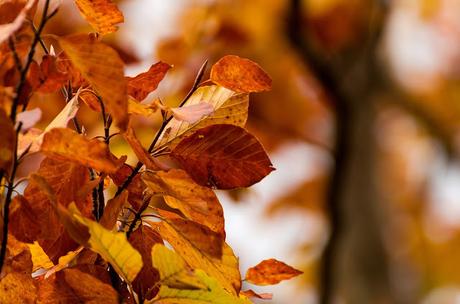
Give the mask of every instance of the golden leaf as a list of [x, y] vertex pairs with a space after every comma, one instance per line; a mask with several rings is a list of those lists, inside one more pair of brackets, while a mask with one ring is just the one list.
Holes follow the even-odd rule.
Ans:
[[117, 7], [111, 0], [74, 0], [77, 6], [84, 17], [97, 32], [103, 35], [114, 32], [119, 28], [115, 25], [125, 21], [122, 13]]

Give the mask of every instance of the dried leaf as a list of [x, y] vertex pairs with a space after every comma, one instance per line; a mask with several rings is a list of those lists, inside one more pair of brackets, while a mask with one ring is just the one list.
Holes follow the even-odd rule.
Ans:
[[102, 172], [111, 173], [116, 172], [118, 165], [113, 159], [106, 144], [97, 140], [90, 140], [83, 136], [69, 129], [63, 128], [55, 128], [45, 134], [41, 147], [41, 151], [47, 155], [64, 159], [90, 167]]
[[215, 111], [212, 105], [208, 103], [200, 103], [193, 105], [185, 106], [177, 108], [172, 108], [171, 111], [174, 117], [175, 118], [180, 121], [184, 121], [188, 123], [192, 124], [200, 120], [204, 117], [209, 115]]
[[157, 284], [160, 278], [160, 275], [157, 269], [153, 268], [152, 259], [152, 247], [156, 244], [163, 244], [163, 240], [159, 234], [149, 226], [141, 225], [129, 236], [129, 241], [134, 248], [142, 255], [143, 266], [133, 282], [133, 287], [137, 294], [141, 294], [143, 299], [152, 299], [158, 291], [159, 287], [151, 289], [153, 287]]
[[215, 111], [210, 115], [206, 116], [192, 124], [185, 121], [181, 121], [174, 118], [170, 121], [162, 133], [158, 142], [155, 146], [156, 149], [161, 148], [167, 145], [172, 148], [185, 136], [200, 128], [215, 124], [231, 124], [243, 127], [246, 122], [248, 114], [249, 99], [249, 95], [244, 93], [240, 94], [219, 86], [205, 86], [197, 89], [183, 106], [187, 107], [199, 104], [206, 103], [211, 104]]
[[58, 67], [57, 61], [57, 57], [49, 54], [43, 56], [42, 62], [38, 65], [34, 60], [30, 67], [28, 75], [28, 80], [35, 92], [44, 93], [52, 93], [58, 90], [68, 81], [70, 76], [64, 71], [61, 71]]
[[105, 207], [103, 215], [100, 220], [100, 224], [105, 228], [111, 230], [113, 229], [117, 221], [119, 215], [123, 207], [123, 206], [127, 204], [128, 192], [124, 190], [121, 194], [115, 197], [108, 201]]
[[[26, 19], [28, 11], [32, 8], [35, 3], [35, 0], [30, 0], [26, 1], [20, 1], [24, 3], [22, 3], [20, 11], [19, 12], [13, 11], [8, 13], [13, 14], [17, 13], [13, 20], [8, 20], [8, 23], [2, 23], [10, 18], [7, 16], [1, 16], [0, 33], [0, 44], [5, 41], [21, 27], [23, 23]], [[11, 9], [8, 2], [3, 2], [5, 3], [0, 3], [0, 14], [3, 15], [6, 9]]]
[[122, 12], [118, 9], [117, 5], [110, 0], [75, 0], [75, 2], [83, 16], [97, 32], [103, 35], [115, 32], [118, 28], [117, 24], [124, 22], [124, 18]]
[[148, 169], [152, 170], [156, 170], [162, 165], [146, 151], [140, 142], [137, 138], [133, 128], [130, 126], [128, 126], [127, 130], [122, 134], [125, 139], [129, 144], [136, 155], [139, 161], [143, 163]]
[[14, 154], [15, 144], [15, 131], [13, 125], [11, 121], [4, 111], [0, 109], [0, 142], [2, 143], [0, 147], [0, 170], [4, 170], [8, 172], [11, 166]]
[[128, 84], [128, 94], [137, 100], [141, 101], [146, 98], [148, 94], [156, 90], [159, 84], [165, 76], [167, 72], [171, 67], [170, 65], [160, 61], [151, 66], [148, 71], [140, 74], [134, 77], [126, 77]]
[[41, 228], [39, 223], [37, 220], [32, 208], [26, 198], [18, 194], [11, 203], [10, 212], [10, 220], [8, 225], [10, 233], [18, 240], [25, 243], [32, 243], [36, 240], [36, 236], [41, 233]]
[[206, 226], [215, 232], [225, 235], [223, 211], [222, 207], [215, 194], [211, 189], [199, 185], [194, 182], [185, 171], [177, 169], [173, 169], [166, 172], [162, 171], [152, 172], [146, 172], [141, 176], [153, 194], [159, 195], [163, 195], [167, 204], [171, 207], [180, 210], [187, 218]]
[[284, 280], [290, 279], [303, 273], [303, 272], [296, 269], [282, 262], [278, 261], [274, 259], [269, 259], [263, 261], [257, 265], [248, 269], [245, 279], [249, 282], [258, 285], [273, 285], [278, 283]]
[[267, 175], [274, 169], [264, 149], [255, 137], [240, 127], [222, 124], [220, 125], [213, 125], [200, 129], [188, 137], [182, 140], [172, 152], [171, 156], [178, 161], [196, 182], [204, 186], [213, 187], [220, 189], [230, 189], [240, 187], [247, 187], [259, 181]]
[[42, 112], [40, 108], [34, 108], [34, 109], [22, 112], [18, 114], [17, 115], [16, 119], [18, 123], [22, 123], [21, 130], [21, 132], [25, 132], [31, 128], [39, 121], [40, 121], [42, 114]]
[[13, 272], [8, 274], [0, 280], [0, 303], [35, 303], [37, 295], [36, 294], [36, 287], [33, 280], [31, 275], [18, 272]]
[[211, 70], [210, 77], [213, 82], [236, 92], [247, 92], [245, 93], [267, 91], [271, 89], [271, 79], [265, 71], [257, 64], [250, 60], [233, 55], [229, 55], [222, 58], [216, 63], [213, 66]]
[[101, 112], [102, 110], [99, 99], [98, 98], [95, 94], [95, 92], [87, 90], [83, 90], [79, 95], [78, 93], [78, 98], [84, 102], [88, 107], [97, 112]]
[[254, 291], [250, 289], [249, 290], [241, 291], [240, 294], [242, 294], [249, 298], [256, 298], [266, 300], [271, 300], [273, 296], [273, 294], [271, 293], [257, 293]]
[[74, 65], [97, 92], [101, 98], [107, 110], [113, 117], [116, 122], [118, 127], [123, 130], [126, 128], [128, 122], [127, 101], [127, 90], [126, 81], [124, 77], [124, 65], [117, 52], [108, 46], [86, 35], [73, 35], [60, 38], [59, 41], [61, 46]]

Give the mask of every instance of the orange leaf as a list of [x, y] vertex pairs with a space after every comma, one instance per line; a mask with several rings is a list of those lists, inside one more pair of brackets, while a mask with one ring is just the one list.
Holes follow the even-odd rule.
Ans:
[[275, 259], [269, 259], [263, 261], [257, 265], [248, 269], [245, 279], [249, 282], [258, 285], [271, 285], [276, 284], [284, 280], [287, 280], [297, 276], [304, 273], [286, 264]]
[[113, 117], [116, 122], [118, 127], [123, 130], [126, 128], [128, 122], [126, 81], [124, 77], [124, 64], [115, 50], [99, 41], [86, 35], [79, 35], [61, 37], [59, 40], [61, 46], [75, 67], [80, 71], [83, 76], [99, 94], [108, 111]]
[[171, 207], [180, 210], [187, 218], [197, 222], [206, 226], [217, 233], [225, 234], [224, 229], [224, 220], [222, 207], [215, 194], [211, 189], [199, 185], [194, 182], [185, 171], [177, 169], [173, 169], [166, 172], [162, 171], [152, 172], [145, 172], [142, 176], [142, 178], [152, 192], [155, 194], [163, 195], [167, 204]]
[[274, 169], [265, 151], [262, 146], [255, 137], [240, 127], [222, 124], [220, 125], [212, 125], [198, 130], [190, 136], [182, 140], [171, 153], [171, 156], [177, 160], [196, 182], [202, 185], [210, 187], [215, 187], [219, 189], [230, 189], [240, 187], [247, 187], [259, 181], [267, 175]]
[[21, 1], [17, 1], [17, 6], [13, 5], [8, 1], [2, 1], [0, 4], [0, 44], [5, 41], [21, 27], [23, 23], [26, 19], [28, 11], [34, 6], [35, 0], [23, 0]]
[[18, 272], [13, 272], [8, 274], [0, 280], [0, 303], [35, 303], [37, 295], [36, 294], [36, 289], [34, 281], [31, 275]]
[[246, 296], [247, 297], [251, 298], [256, 298], [266, 300], [271, 300], [273, 296], [273, 294], [271, 293], [257, 293], [254, 291], [250, 289], [249, 290], [241, 291], [240, 294], [242, 294]]
[[110, 0], [74, 0], [77, 6], [84, 17], [97, 32], [103, 35], [108, 34], [114, 32], [118, 29], [117, 24], [124, 22], [124, 18], [122, 13], [114, 3]]
[[127, 204], [128, 192], [124, 190], [121, 194], [115, 197], [108, 201], [105, 207], [103, 215], [100, 221], [100, 223], [103, 227], [108, 229], [111, 230], [113, 229], [117, 221], [119, 215], [124, 205]]
[[61, 158], [81, 164], [85, 166], [90, 167], [102, 172], [113, 173], [117, 170], [118, 164], [113, 159], [106, 144], [97, 140], [90, 140], [83, 136], [67, 128], [55, 128], [45, 134], [41, 148], [41, 151], [47, 155]]
[[143, 267], [132, 283], [134, 289], [136, 293], [141, 294], [144, 299], [151, 299], [155, 296], [159, 289], [159, 286], [153, 288], [160, 279], [159, 271], [153, 267], [152, 260], [152, 247], [156, 244], [163, 244], [163, 240], [159, 234], [149, 226], [140, 225], [140, 227], [133, 232], [129, 237], [129, 241], [134, 248], [141, 254], [143, 262]]
[[222, 58], [212, 66], [210, 77], [213, 82], [236, 92], [256, 92], [267, 91], [271, 89], [271, 79], [265, 71], [257, 64], [250, 60], [233, 55], [229, 55]]
[[130, 126], [129, 125], [125, 133], [122, 134], [125, 139], [129, 144], [136, 155], [139, 161], [143, 163], [147, 168], [153, 170], [157, 170], [162, 165], [146, 151], [136, 136], [134, 129]]
[[15, 131], [12, 123], [9, 118], [4, 111], [0, 109], [0, 140], [1, 144], [0, 149], [0, 170], [9, 171], [13, 158], [15, 146]]
[[161, 61], [151, 66], [149, 70], [134, 77], [126, 77], [128, 84], [128, 94], [137, 100], [141, 101], [146, 98], [148, 94], [156, 90], [159, 84], [166, 74], [171, 67], [170, 65]]

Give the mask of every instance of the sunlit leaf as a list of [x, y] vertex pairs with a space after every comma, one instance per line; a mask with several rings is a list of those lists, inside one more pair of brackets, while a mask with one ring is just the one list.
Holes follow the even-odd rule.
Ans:
[[108, 34], [114, 32], [118, 29], [117, 24], [124, 22], [124, 18], [122, 12], [118, 9], [117, 5], [110, 0], [74, 0], [80, 11], [85, 18], [95, 30], [99, 33], [103, 35]]
[[219, 86], [205, 86], [197, 89], [187, 101], [184, 106], [193, 106], [199, 104], [206, 103], [211, 104], [215, 111], [210, 115], [203, 117], [194, 123], [190, 123], [173, 118], [168, 124], [162, 133], [159, 141], [154, 148], [159, 148], [168, 145], [172, 148], [185, 136], [198, 129], [214, 124], [231, 124], [239, 126], [244, 126], [246, 122], [248, 114], [249, 95], [244, 93], [240, 94]]
[[227, 55], [214, 64], [212, 68], [210, 77], [213, 82], [236, 92], [257, 92], [266, 91], [271, 89], [271, 79], [265, 71], [257, 64], [251, 60], [232, 55]]
[[259, 181], [267, 175], [274, 169], [264, 149], [255, 137], [240, 127], [232, 125], [218, 124], [220, 125], [212, 125], [198, 130], [190, 136], [182, 140], [172, 152], [171, 156], [178, 161], [181, 165], [197, 183], [210, 187], [215, 187], [219, 189], [230, 189], [240, 187], [247, 187]]
[[61, 46], [73, 64], [96, 91], [100, 96], [107, 110], [113, 117], [119, 128], [123, 130], [126, 128], [128, 122], [127, 103], [127, 90], [126, 81], [124, 77], [124, 65], [117, 52], [108, 46], [87, 35], [73, 35], [60, 38], [59, 41]]
[[274, 259], [269, 259], [263, 261], [257, 265], [248, 269], [245, 279], [249, 282], [258, 285], [271, 285], [276, 284], [284, 280], [290, 279], [303, 273], [303, 272], [296, 269], [284, 263]]
[[118, 164], [113, 159], [106, 144], [97, 140], [90, 140], [72, 130], [65, 128], [55, 128], [45, 134], [41, 147], [41, 151], [47, 155], [64, 159], [81, 164], [85, 166], [90, 167], [103, 172], [112, 173], [117, 170]]
[[167, 204], [171, 207], [179, 210], [188, 218], [206, 226], [218, 233], [224, 234], [224, 220], [222, 207], [215, 194], [211, 189], [199, 185], [194, 182], [185, 171], [177, 169], [173, 169], [168, 171], [146, 172], [141, 176], [153, 194], [159, 195], [163, 195]]
[[214, 109], [212, 105], [208, 103], [200, 103], [198, 104], [192, 105], [175, 108], [172, 108], [171, 111], [174, 117], [175, 118], [180, 121], [184, 121], [188, 123], [192, 124], [213, 113]]
[[128, 94], [137, 100], [141, 101], [146, 98], [148, 94], [156, 90], [159, 84], [162, 80], [168, 71], [171, 67], [170, 65], [160, 61], [150, 67], [148, 71], [140, 74], [134, 77], [127, 77], [128, 87]]
[[29, 250], [30, 250], [33, 264], [33, 270], [31, 271], [35, 271], [39, 269], [48, 269], [54, 266], [54, 265], [38, 243], [39, 242], [35, 242], [32, 244], [28, 244]]

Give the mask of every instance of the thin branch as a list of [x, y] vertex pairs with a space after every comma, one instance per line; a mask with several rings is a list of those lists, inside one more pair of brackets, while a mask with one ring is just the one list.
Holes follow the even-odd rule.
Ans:
[[144, 200], [143, 203], [139, 209], [135, 214], [135, 216], [129, 227], [127, 232], [126, 233], [127, 238], [129, 239], [130, 236], [136, 227], [139, 220], [140, 221], [142, 218], [142, 213], [146, 210], [149, 205], [151, 196], [147, 196]]

